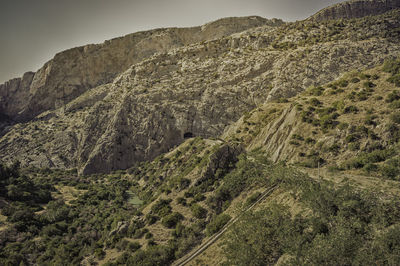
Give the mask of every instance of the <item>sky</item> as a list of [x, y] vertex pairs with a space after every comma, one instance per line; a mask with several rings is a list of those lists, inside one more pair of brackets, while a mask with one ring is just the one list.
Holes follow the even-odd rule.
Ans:
[[53, 58], [56, 53], [67, 49], [92, 43], [101, 43], [106, 40], [139, 31], [165, 27], [181, 27], [198, 26], [223, 17], [256, 15], [267, 18], [280, 18], [286, 21], [294, 21], [304, 19], [325, 7], [344, 0], [156, 0], [0, 0], [0, 84], [12, 78], [19, 77], [27, 71], [36, 71], [46, 62]]

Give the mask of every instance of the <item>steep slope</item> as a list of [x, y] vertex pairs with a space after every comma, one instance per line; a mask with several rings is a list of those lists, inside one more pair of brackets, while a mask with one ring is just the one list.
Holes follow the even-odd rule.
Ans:
[[400, 99], [399, 88], [400, 60], [388, 60], [384, 65], [361, 72], [356, 71], [348, 73], [337, 80], [323, 86], [311, 87], [304, 92], [286, 102], [278, 103], [270, 103], [259, 107], [246, 115], [233, 125], [227, 128], [223, 138], [229, 141], [238, 141], [246, 145], [247, 150], [262, 149], [274, 162], [283, 161], [296, 165], [309, 168], [326, 167], [333, 171], [349, 169], [356, 170], [356, 174], [365, 174], [399, 180], [399, 145]]
[[106, 41], [102, 44], [82, 46], [58, 53], [53, 59], [48, 62], [40, 69], [36, 73], [28, 72], [21, 78], [13, 79], [0, 86], [0, 112], [12, 118], [19, 120], [28, 120], [44, 111], [55, 109], [67, 103], [91, 88], [111, 82], [116, 76], [132, 65], [152, 56], [157, 53], [162, 53], [171, 49], [203, 41], [215, 39], [230, 35], [247, 29], [264, 25], [278, 26], [283, 22], [279, 20], [269, 20], [256, 16], [239, 18], [228, 18], [219, 20], [200, 27], [159, 29], [132, 34]]
[[337, 22], [333, 21], [326, 22], [304, 21], [288, 24], [275, 28], [269, 26], [261, 27], [228, 37], [191, 45], [161, 53], [131, 67], [111, 83], [90, 90], [59, 109], [43, 113], [32, 122], [14, 126], [0, 139], [1, 159], [8, 162], [18, 159], [25, 166], [77, 168], [80, 173], [87, 174], [128, 168], [138, 161], [149, 160], [179, 144], [187, 137], [195, 136], [208, 137], [218, 137], [228, 125], [238, 120], [244, 112], [248, 112], [265, 101], [269, 102], [284, 97], [293, 96], [312, 85], [324, 84], [335, 79], [349, 70], [375, 66], [382, 63], [384, 59], [399, 53], [399, 9], [379, 16]]

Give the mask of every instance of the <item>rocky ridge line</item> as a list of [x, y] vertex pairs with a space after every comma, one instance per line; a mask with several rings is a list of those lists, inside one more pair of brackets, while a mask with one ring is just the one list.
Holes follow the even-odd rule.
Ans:
[[186, 28], [174, 28], [158, 29], [134, 33], [107, 41], [101, 44], [93, 44], [70, 49], [59, 53], [35, 73], [31, 72], [26, 73], [22, 78], [13, 79], [0, 86], [0, 113], [16, 120], [28, 120], [45, 111], [55, 109], [68, 103], [89, 89], [104, 84], [112, 82], [115, 77], [132, 65], [144, 60], [157, 53], [167, 52], [171, 49], [209, 40], [221, 38], [251, 28], [265, 25], [274, 26], [282, 25], [283, 21], [275, 19], [271, 20], [255, 16], [250, 17], [236, 17], [221, 19], [198, 27]]

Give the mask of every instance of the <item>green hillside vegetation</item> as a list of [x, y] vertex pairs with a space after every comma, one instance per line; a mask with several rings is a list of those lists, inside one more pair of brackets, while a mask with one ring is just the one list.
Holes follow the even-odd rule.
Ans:
[[284, 103], [267, 104], [256, 109], [244, 117], [242, 122], [236, 123], [236, 131], [226, 137], [227, 140], [241, 142], [252, 148], [263, 148], [263, 138], [265, 138], [265, 129], [280, 119], [286, 119], [283, 115], [294, 111], [301, 120], [292, 121], [288, 128], [289, 132], [285, 141], [286, 146], [281, 153], [281, 159], [285, 159], [296, 165], [309, 168], [326, 167], [333, 171], [353, 170], [358, 174], [364, 174], [398, 181], [400, 177], [399, 150], [398, 143], [400, 139], [399, 131], [400, 125], [400, 87], [393, 80], [399, 73], [400, 60], [393, 59], [385, 62], [382, 66], [362, 72], [352, 72], [345, 75], [340, 79], [323, 86], [311, 87], [304, 92]]

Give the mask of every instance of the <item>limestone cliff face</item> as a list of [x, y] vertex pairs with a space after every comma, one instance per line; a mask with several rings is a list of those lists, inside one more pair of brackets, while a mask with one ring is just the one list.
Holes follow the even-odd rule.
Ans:
[[[276, 99], [293, 96], [310, 86], [323, 84], [334, 80], [345, 72], [376, 66], [385, 59], [400, 54], [400, 18], [400, 11], [392, 11], [382, 15], [337, 23], [307, 21], [285, 24], [278, 27], [265, 26], [252, 28], [229, 36], [183, 46], [157, 53], [129, 67], [111, 82], [87, 90], [80, 95], [55, 109], [43, 112], [30, 122], [18, 124], [8, 129], [7, 133], [0, 138], [1, 160], [8, 162], [18, 159], [25, 166], [76, 168], [83, 174], [96, 173], [128, 168], [138, 161], [150, 160], [183, 142], [185, 138], [195, 136], [207, 138], [221, 136], [227, 126], [238, 120], [242, 115], [258, 106], [269, 104]], [[279, 138], [276, 144], [270, 143], [272, 149], [279, 150]], [[212, 35], [220, 27], [215, 25], [215, 30], [206, 35]], [[203, 31], [211, 26], [205, 25]]]
[[29, 92], [30, 86], [34, 77], [35, 73], [31, 72], [26, 72], [22, 78], [16, 78], [9, 81], [5, 83], [0, 85], [0, 112], [7, 115], [18, 114], [19, 110], [19, 106], [24, 105], [24, 101], [29, 97]]
[[400, 0], [354, 0], [335, 5], [324, 9], [319, 12], [310, 18], [317, 21], [331, 20], [340, 19], [345, 19], [360, 18], [366, 16], [371, 16], [381, 14], [394, 9], [400, 8]]
[[139, 62], [157, 53], [162, 53], [171, 49], [203, 41], [219, 38], [254, 27], [265, 25], [277, 26], [283, 23], [279, 20], [269, 20], [256, 16], [252, 17], [222, 19], [205, 25], [201, 27], [159, 29], [131, 34], [120, 38], [113, 39], [97, 45], [89, 45], [75, 48], [59, 53], [35, 73], [26, 73], [23, 78], [12, 80], [0, 86], [0, 110], [5, 114], [13, 118], [24, 120], [30, 119], [44, 111], [57, 108], [71, 101], [87, 90], [103, 84], [110, 83], [117, 75], [126, 70], [130, 66]]

